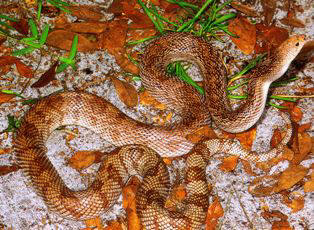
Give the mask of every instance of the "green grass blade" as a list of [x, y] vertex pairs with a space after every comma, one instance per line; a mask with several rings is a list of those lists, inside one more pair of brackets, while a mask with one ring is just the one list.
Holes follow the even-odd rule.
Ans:
[[11, 17], [5, 16], [7, 15], [0, 14], [0, 18], [15, 22], [18, 22], [20, 20]]
[[32, 35], [32, 37], [38, 38], [38, 32], [37, 27], [33, 19], [29, 19], [29, 24]]
[[42, 6], [42, 0], [37, 0], [38, 6], [37, 17], [37, 21], [39, 21], [41, 16]]
[[43, 31], [40, 38], [39, 43], [41, 45], [43, 45], [46, 41], [49, 31], [49, 26], [47, 23], [44, 27]]
[[13, 51], [12, 55], [15, 56], [20, 56], [25, 55], [34, 51], [36, 49], [32, 47], [26, 47], [28, 48], [24, 48], [19, 50]]
[[70, 59], [74, 60], [73, 59], [75, 58], [77, 51], [78, 39], [78, 35], [75, 35], [73, 39], [70, 51], [69, 58]]

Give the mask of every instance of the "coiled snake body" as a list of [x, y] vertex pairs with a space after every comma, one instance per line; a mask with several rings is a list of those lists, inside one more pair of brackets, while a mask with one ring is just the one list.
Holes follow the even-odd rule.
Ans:
[[[258, 120], [264, 108], [269, 85], [286, 71], [291, 62], [299, 52], [304, 43], [304, 36], [294, 36], [286, 41], [265, 61], [251, 73], [247, 102], [237, 110], [231, 110], [225, 91], [226, 84], [223, 67], [218, 54], [211, 45], [204, 40], [185, 33], [171, 33], [157, 39], [147, 46], [140, 67], [143, 84], [148, 91], [160, 101], [175, 109], [182, 118], [182, 122], [173, 128], [153, 126], [141, 123], [126, 116], [110, 103], [99, 97], [85, 92], [64, 92], [48, 96], [40, 101], [28, 111], [19, 129], [14, 143], [17, 159], [21, 167], [30, 178], [37, 192], [45, 201], [49, 209], [66, 218], [82, 220], [94, 217], [107, 210], [117, 200], [123, 186], [130, 175], [138, 174], [143, 176], [143, 182], [137, 193], [137, 210], [141, 220], [146, 229], [199, 229], [204, 221], [208, 203], [208, 194], [205, 174], [205, 170], [210, 154], [220, 151], [238, 155], [245, 159], [256, 160], [265, 160], [277, 154], [279, 148], [258, 156], [251, 155], [231, 140], [211, 140], [196, 146], [185, 138], [186, 134], [195, 130], [212, 119], [221, 128], [230, 132], [238, 132], [248, 129]], [[61, 126], [71, 124], [83, 126], [95, 132], [118, 148], [106, 157], [93, 183], [87, 190], [75, 192], [67, 188], [46, 155], [45, 143], [52, 131]], [[188, 193], [185, 210], [172, 213], [163, 207], [169, 188], [169, 174], [160, 156], [172, 157], [185, 154], [191, 151], [187, 160], [186, 176], [185, 181]], [[201, 98], [194, 88], [166, 74], [165, 68], [171, 61], [188, 60], [198, 66], [204, 79], [206, 96]], [[290, 137], [288, 133], [281, 144], [285, 143]]]

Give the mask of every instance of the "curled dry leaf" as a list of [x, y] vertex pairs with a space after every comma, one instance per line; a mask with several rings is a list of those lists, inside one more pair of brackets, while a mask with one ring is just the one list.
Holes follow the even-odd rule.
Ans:
[[277, 1], [275, 0], [262, 0], [261, 2], [263, 9], [264, 20], [266, 25], [270, 25], [273, 19], [274, 14], [277, 7]]
[[27, 36], [29, 32], [29, 28], [28, 21], [25, 19], [23, 18], [17, 22], [13, 22], [13, 21], [10, 22], [11, 26], [15, 28], [17, 31], [23, 35]]
[[289, 37], [289, 33], [287, 29], [277, 27], [273, 25], [269, 26], [265, 26], [264, 24], [260, 23], [259, 23], [255, 25], [257, 30], [257, 40], [260, 44], [256, 43], [255, 50], [256, 53], [261, 53], [268, 52], [275, 48], [276, 48]]
[[92, 21], [99, 21], [103, 19], [104, 17], [104, 16], [101, 12], [101, 8], [94, 5], [73, 5], [68, 7], [67, 8], [71, 11], [71, 15], [76, 17], [79, 19], [87, 20]]
[[298, 164], [305, 159], [310, 152], [311, 152], [313, 144], [310, 135], [307, 133], [298, 133], [297, 136], [297, 145], [294, 141], [292, 147], [295, 153], [294, 157], [292, 161], [294, 164]]
[[34, 74], [32, 69], [28, 66], [23, 63], [17, 59], [15, 62], [17, 70], [21, 76], [28, 78], [32, 78]]
[[108, 23], [100, 22], [79, 22], [75, 23], [68, 23], [61, 25], [59, 23], [58, 28], [58, 29], [62, 29], [73, 32], [80, 33], [99, 34], [105, 32]]
[[231, 37], [232, 40], [241, 51], [245, 54], [251, 54], [253, 51], [255, 46], [256, 40], [256, 30], [255, 25], [251, 24], [249, 20], [243, 17], [238, 17], [230, 22], [228, 28], [228, 30], [238, 36], [240, 38]]
[[256, 127], [252, 128], [250, 128], [250, 129], [244, 132], [238, 133], [236, 134], [236, 138], [240, 141], [241, 145], [247, 150], [251, 150], [252, 146], [253, 143], [256, 136]]
[[157, 109], [161, 110], [165, 110], [166, 106], [165, 104], [161, 103], [158, 101], [153, 97], [149, 94], [147, 90], [146, 90], [139, 93], [139, 100], [141, 105], [147, 106], [151, 106]]
[[132, 177], [130, 181], [127, 186], [124, 187], [122, 192], [123, 200], [123, 206], [126, 211], [127, 215], [128, 228], [126, 229], [138, 230], [142, 229], [139, 217], [137, 216], [136, 209], [136, 194], [137, 188], [140, 184], [140, 180], [136, 177]]
[[287, 17], [284, 18], [280, 20], [281, 22], [282, 23], [286, 25], [298, 28], [304, 28], [305, 26], [304, 22], [301, 20], [295, 17], [295, 13], [291, 12], [288, 12]]
[[252, 194], [256, 196], [266, 196], [271, 195], [290, 188], [301, 180], [305, 177], [308, 171], [308, 169], [302, 166], [298, 165], [292, 165], [280, 174], [269, 176], [268, 175], [256, 178], [253, 181], [250, 185], [248, 191]]
[[85, 220], [85, 224], [87, 228], [85, 229], [103, 229], [103, 225], [101, 220], [100, 217], [96, 217], [96, 218]]
[[216, 197], [213, 203], [209, 206], [206, 219], [206, 225], [205, 229], [208, 230], [215, 230], [218, 223], [218, 219], [224, 215], [224, 211], [217, 197]]
[[4, 165], [0, 166], [0, 176], [2, 176], [8, 174], [12, 172], [18, 171], [19, 170], [19, 166], [18, 165], [14, 165], [10, 166], [9, 166]]
[[304, 192], [314, 192], [314, 170], [311, 174], [310, 180], [305, 182], [304, 187]]
[[271, 147], [274, 148], [279, 144], [282, 139], [282, 135], [280, 131], [278, 130], [280, 129], [275, 129], [272, 137], [270, 143]]
[[251, 7], [247, 5], [240, 3], [241, 2], [232, 1], [231, 4], [232, 7], [241, 12], [247, 15], [247, 16], [251, 16], [254, 17], [258, 16], [257, 12]]
[[190, 141], [194, 143], [198, 143], [200, 141], [206, 138], [207, 139], [212, 139], [217, 138], [217, 136], [213, 129], [207, 125], [205, 126], [204, 126], [192, 133], [187, 135], [186, 138]]
[[275, 192], [279, 192], [290, 188], [301, 180], [305, 177], [308, 171], [308, 168], [306, 168], [300, 165], [290, 165], [286, 170], [282, 172], [278, 179], [278, 184], [276, 188], [275, 187]]
[[[3, 148], [5, 149], [0, 149], [0, 155], [7, 154], [13, 149], [10, 148]], [[1, 104], [1, 103], [0, 102], [0, 104]]]
[[8, 102], [16, 96], [12, 94], [8, 94], [2, 93], [0, 91], [0, 106], [3, 102], [4, 103]]
[[267, 212], [269, 211], [265, 212], [262, 213], [262, 217], [268, 221], [268, 222], [272, 223], [272, 230], [292, 230], [288, 221], [288, 219], [287, 215], [284, 214], [277, 210], [273, 210], [275, 211]]
[[122, 102], [129, 107], [133, 107], [137, 106], [138, 102], [138, 95], [136, 90], [134, 86], [124, 81], [122, 81], [114, 77], [111, 77], [111, 79], [113, 83], [119, 97]]
[[219, 166], [222, 171], [230, 172], [230, 171], [234, 170], [237, 165], [237, 161], [239, 157], [237, 156], [230, 156], [228, 157], [227, 157], [223, 159], [223, 163]]
[[295, 192], [290, 194], [290, 197], [286, 196], [284, 196], [284, 203], [291, 209], [293, 213], [297, 212], [303, 209], [304, 207], [305, 199], [304, 201], [304, 196], [299, 193], [298, 193]]
[[47, 39], [46, 43], [51, 46], [61, 49], [69, 51], [71, 48], [73, 39], [75, 35], [78, 35], [78, 41], [77, 50], [80, 52], [86, 52], [93, 51], [97, 49], [98, 49], [98, 43], [94, 42], [92, 42], [86, 37], [80, 34], [77, 34], [73, 32], [64, 30], [56, 30], [49, 33]]
[[78, 151], [69, 159], [68, 163], [71, 167], [79, 171], [88, 167], [94, 163], [98, 163], [100, 162], [103, 155], [103, 153], [99, 151]]
[[34, 84], [33, 83], [31, 87], [35, 88], [39, 88], [43, 87], [47, 85], [52, 81], [55, 80], [55, 76], [56, 72], [55, 71], [57, 66], [59, 62], [57, 61], [40, 77]]

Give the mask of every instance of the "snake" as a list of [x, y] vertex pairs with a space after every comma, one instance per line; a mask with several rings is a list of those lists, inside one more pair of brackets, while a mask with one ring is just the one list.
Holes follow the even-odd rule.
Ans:
[[[249, 74], [248, 91], [248, 99], [238, 109], [232, 109], [226, 92], [227, 82], [225, 71], [218, 51], [205, 39], [186, 33], [169, 33], [159, 37], [147, 45], [140, 61], [140, 74], [146, 90], [159, 101], [174, 109], [181, 118], [180, 122], [172, 126], [161, 126], [146, 124], [130, 118], [109, 102], [98, 96], [84, 91], [69, 91], [56, 93], [43, 98], [28, 110], [24, 117], [14, 139], [14, 147], [18, 164], [30, 180], [36, 192], [45, 202], [49, 210], [65, 218], [77, 220], [84, 220], [96, 217], [105, 212], [117, 201], [123, 187], [131, 175], [138, 175], [142, 177], [142, 182], [136, 194], [137, 212], [145, 229], [200, 229], [204, 223], [209, 203], [205, 169], [211, 155], [221, 151], [252, 161], [265, 161], [279, 154], [291, 135], [291, 124], [279, 147], [258, 155], [244, 149], [236, 141], [223, 139], [212, 139], [196, 144], [189, 140], [186, 135], [213, 121], [220, 129], [230, 132], [242, 132], [255, 124], [263, 112], [270, 84], [284, 74], [305, 43], [305, 35], [296, 35], [288, 38]], [[88, 128], [117, 148], [110, 153], [106, 154], [94, 181], [86, 190], [74, 191], [68, 188], [47, 156], [46, 142], [52, 132], [59, 127], [66, 125], [78, 125]], [[187, 164], [185, 170], [186, 199], [175, 211], [166, 209], [165, 204], [170, 188], [169, 173], [161, 157], [173, 157], [187, 155]], [[166, 68], [169, 63], [182, 60], [190, 62], [198, 67], [204, 82], [205, 96], [200, 95], [194, 87], [168, 74]], [[289, 123], [288, 115], [283, 115], [284, 120]]]

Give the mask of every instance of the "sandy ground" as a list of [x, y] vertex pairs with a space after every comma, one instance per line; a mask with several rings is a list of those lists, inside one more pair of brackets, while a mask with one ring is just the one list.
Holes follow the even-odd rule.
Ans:
[[[297, 213], [291, 213], [290, 209], [282, 203], [279, 195], [263, 198], [253, 197], [247, 190], [249, 184], [254, 178], [245, 173], [240, 163], [233, 173], [222, 172], [218, 168], [222, 154], [213, 158], [207, 169], [208, 182], [213, 186], [212, 194], [218, 196], [226, 214], [221, 221], [221, 229], [251, 229], [249, 222], [253, 223], [254, 229], [271, 229], [271, 225], [261, 217], [261, 210], [263, 206], [269, 206], [270, 210], [279, 210], [288, 216], [290, 224], [296, 229], [305, 229], [305, 225], [314, 230], [314, 196], [310, 193], [304, 193], [302, 189], [295, 189], [305, 196], [305, 207]], [[66, 220], [48, 211], [41, 198], [36, 195], [31, 185], [20, 170], [0, 177], [0, 229], [58, 229], [79, 229], [86, 226], [81, 222]], [[48, 140], [49, 157], [70, 188], [81, 189], [86, 187], [99, 165], [95, 165], [85, 170], [83, 177], [76, 171], [66, 165], [67, 160], [74, 153], [65, 143], [65, 138], [67, 134], [63, 131], [55, 131]], [[119, 69], [113, 57], [104, 52], [96, 52], [89, 54], [78, 54], [79, 68], [75, 75], [71, 75], [64, 80], [68, 89], [73, 90], [94, 79], [105, 78], [110, 69]], [[283, 124], [275, 109], [267, 107], [264, 114], [258, 123], [257, 137], [253, 148], [259, 151], [264, 151], [268, 149], [274, 124]], [[107, 79], [102, 84], [87, 88], [88, 91], [104, 97], [130, 116], [142, 121], [146, 119], [141, 117], [141, 111], [146, 110], [141, 106], [134, 109], [129, 109], [118, 99], [111, 81]], [[107, 143], [89, 130], [79, 127], [79, 136], [70, 142], [71, 147], [75, 150], [106, 148]], [[314, 7], [309, 0], [302, 0], [297, 3], [303, 6], [304, 12], [296, 16], [306, 23], [306, 27], [301, 29], [294, 29], [292, 33], [303, 33], [313, 40], [314, 36], [313, 17]], [[29, 107], [18, 104], [7, 103], [0, 106], [0, 130], [4, 130], [7, 126], [7, 115], [11, 113], [21, 117]], [[58, 83], [36, 90], [27, 88], [23, 95], [27, 97], [37, 98], [39, 96], [45, 96], [63, 88], [62, 84]], [[302, 99], [300, 106], [305, 115], [301, 123], [313, 122], [313, 114], [314, 102], [310, 99]], [[116, 205], [109, 212], [102, 215], [103, 222], [125, 215], [120, 198]], [[14, 70], [6, 75], [13, 80], [10, 89], [19, 92], [27, 80], [18, 78], [18, 73]], [[6, 148], [11, 147], [12, 133], [0, 135], [0, 148]], [[9, 165], [15, 162], [13, 154], [0, 155], [0, 165]], [[49, 68], [50, 59], [43, 57], [39, 65], [38, 73], [42, 73]], [[307, 66], [306, 71], [297, 75], [302, 79], [305, 75], [314, 77], [313, 64]], [[288, 167], [288, 162], [282, 162], [270, 171], [279, 173]], [[25, 59], [33, 68], [37, 67], [39, 57], [37, 53], [32, 61]], [[314, 161], [314, 159], [303, 161], [302, 165], [309, 167]], [[183, 161], [174, 162], [174, 168], [183, 168]], [[7, 81], [0, 80], [1, 89], [5, 89]], [[83, 71], [89, 67], [93, 73], [88, 75]], [[240, 58], [239, 51], [232, 51], [230, 55], [236, 55]], [[61, 74], [56, 77], [61, 81], [65, 77]], [[277, 11], [277, 17], [282, 18], [282, 12]], [[313, 127], [309, 134], [313, 135]], [[137, 89], [141, 83], [136, 83]], [[33, 78], [32, 83], [38, 80]], [[75, 127], [66, 127], [71, 130]], [[285, 91], [289, 92], [288, 86]]]

